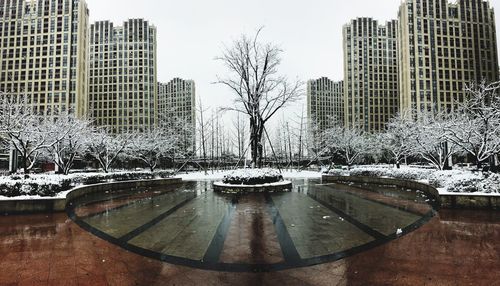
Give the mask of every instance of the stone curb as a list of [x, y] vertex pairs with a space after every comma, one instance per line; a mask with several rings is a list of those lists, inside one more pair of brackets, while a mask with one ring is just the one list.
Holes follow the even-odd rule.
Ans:
[[445, 209], [466, 209], [489, 210], [500, 210], [500, 196], [490, 196], [484, 195], [476, 196], [469, 194], [439, 194], [439, 191], [435, 188], [427, 184], [413, 181], [389, 178], [354, 176], [343, 176], [323, 175], [322, 178], [323, 182], [345, 182], [368, 183], [386, 185], [394, 185], [406, 188], [423, 191], [435, 197], [439, 204], [439, 207]]
[[81, 196], [97, 192], [118, 190], [122, 188], [131, 188], [157, 186], [169, 185], [183, 182], [181, 178], [168, 178], [167, 179], [141, 180], [113, 182], [79, 186], [74, 188], [67, 194], [66, 198], [48, 198], [24, 200], [12, 200], [0, 201], [0, 214], [21, 214], [44, 213], [48, 213], [61, 212], [65, 211], [67, 203]]

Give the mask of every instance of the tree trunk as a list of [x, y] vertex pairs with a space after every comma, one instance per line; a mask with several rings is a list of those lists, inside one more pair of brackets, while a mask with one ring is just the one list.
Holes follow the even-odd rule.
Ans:
[[262, 166], [263, 149], [262, 142], [262, 138], [264, 125], [260, 122], [255, 119], [250, 119], [250, 136], [251, 148], [252, 168], [261, 168]]
[[25, 175], [29, 174], [28, 166], [27, 157], [28, 156], [23, 155], [22, 166], [23, 170]]
[[482, 162], [480, 160], [476, 160], [477, 171], [478, 169], [479, 171], [482, 170]]

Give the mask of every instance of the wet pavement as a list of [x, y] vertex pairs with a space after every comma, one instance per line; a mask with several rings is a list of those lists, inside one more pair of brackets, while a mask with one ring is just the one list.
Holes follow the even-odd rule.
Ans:
[[[109, 201], [91, 197], [81, 202], [74, 212], [76, 220], [93, 226], [94, 234], [68, 218], [68, 214], [1, 216], [0, 221], [0, 285], [274, 285], [500, 285], [500, 212], [442, 210], [418, 228], [394, 240], [388, 239], [394, 228], [402, 228], [422, 218], [426, 212], [425, 199], [405, 192], [401, 197], [391, 196], [392, 190], [383, 189], [384, 196], [378, 196], [376, 192], [364, 193], [362, 186], [334, 186], [338, 192], [334, 197], [328, 195], [328, 186], [303, 187], [299, 192], [268, 195], [252, 195], [229, 199], [217, 196], [209, 191], [191, 193], [188, 188], [175, 197], [171, 191], [146, 190], [131, 197], [118, 196]], [[313, 266], [303, 267], [301, 261], [309, 261], [368, 244], [374, 241], [383, 242], [337, 258], [331, 262], [320, 259]], [[212, 265], [240, 265], [226, 270], [204, 270], [202, 265], [182, 266], [194, 259]], [[141, 249], [187, 260], [166, 262], [148, 252], [140, 254]], [[282, 270], [263, 267], [263, 265], [286, 265]]]

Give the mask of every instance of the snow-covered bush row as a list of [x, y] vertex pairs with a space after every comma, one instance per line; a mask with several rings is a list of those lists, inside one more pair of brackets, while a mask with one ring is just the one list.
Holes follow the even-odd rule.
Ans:
[[500, 175], [493, 173], [473, 172], [465, 170], [460, 170], [438, 171], [429, 169], [405, 167], [399, 169], [388, 167], [366, 166], [354, 167], [350, 171], [334, 169], [329, 172], [331, 175], [346, 176], [384, 177], [417, 181], [427, 183], [441, 190], [449, 192], [471, 193], [475, 192], [488, 193], [500, 193]]
[[241, 169], [235, 170], [225, 175], [223, 179], [223, 183], [227, 184], [238, 185], [255, 185], [260, 184], [273, 183], [283, 181], [283, 175], [274, 169], [263, 168], [265, 169]]
[[10, 197], [23, 196], [34, 196], [51, 197], [55, 196], [59, 193], [66, 191], [78, 185], [85, 185], [108, 182], [134, 180], [144, 180], [170, 177], [173, 173], [165, 171], [159, 171], [155, 172], [121, 172], [104, 174], [102, 173], [80, 173], [70, 174], [65, 176], [61, 175], [51, 175], [47, 174], [23, 176], [18, 175], [6, 176], [0, 177], [0, 196]]

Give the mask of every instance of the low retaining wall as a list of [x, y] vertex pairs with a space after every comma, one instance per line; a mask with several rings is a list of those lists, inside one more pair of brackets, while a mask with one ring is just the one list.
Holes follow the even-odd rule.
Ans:
[[277, 183], [257, 185], [237, 185], [225, 184], [221, 182], [217, 182], [213, 183], [213, 187], [215, 192], [239, 194], [252, 193], [277, 192], [288, 192], [292, 190], [292, 182], [290, 181], [277, 182]]
[[0, 201], [0, 214], [14, 214], [37, 213], [44, 213], [61, 212], [65, 211], [67, 203], [81, 196], [93, 193], [108, 191], [111, 193], [126, 188], [149, 187], [168, 185], [181, 183], [183, 179], [177, 178], [166, 178], [168, 179], [145, 180], [104, 183], [76, 187], [67, 194], [66, 198], [48, 198], [29, 200], [14, 200]]
[[481, 196], [470, 194], [440, 194], [441, 204], [442, 208], [457, 209], [472, 209], [495, 210], [500, 210], [500, 196], [493, 196], [481, 195]]
[[500, 196], [495, 196], [464, 194], [456, 193], [458, 194], [439, 194], [438, 190], [430, 185], [418, 182], [398, 179], [390, 178], [369, 177], [357, 176], [342, 176], [322, 175], [322, 182], [349, 182], [373, 184], [388, 185], [394, 185], [405, 188], [421, 190], [433, 196], [439, 204], [437, 207], [448, 209], [472, 209], [495, 210], [500, 210]]

